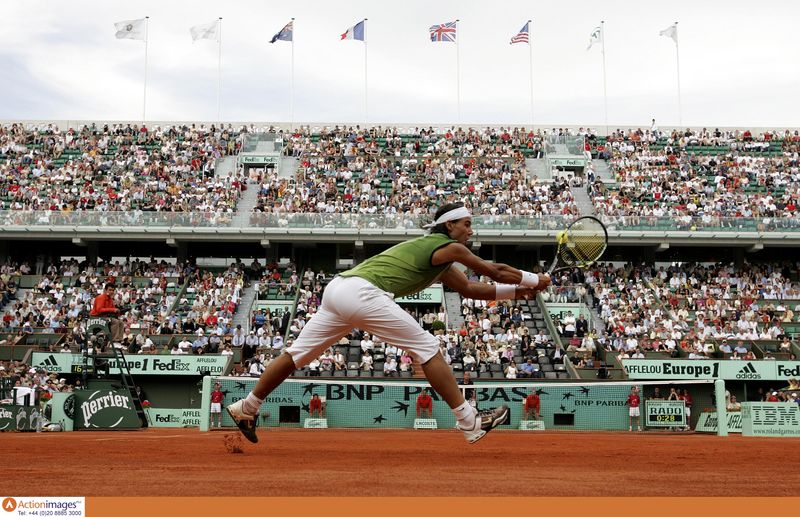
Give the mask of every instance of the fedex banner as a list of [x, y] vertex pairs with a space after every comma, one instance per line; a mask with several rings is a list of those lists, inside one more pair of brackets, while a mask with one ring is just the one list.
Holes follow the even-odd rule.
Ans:
[[622, 361], [624, 367], [629, 378], [639, 380], [658, 379], [656, 380], [673, 379], [677, 380], [684, 379], [761, 380], [787, 380], [794, 377], [800, 377], [800, 362], [761, 360], [750, 361], [732, 360], [661, 360], [627, 359]]
[[[213, 375], [220, 375], [224, 373], [231, 356], [215, 355], [151, 355], [132, 355], [126, 356], [126, 363], [132, 375], [165, 375], [198, 376], [208, 372]], [[73, 374], [78, 374], [82, 372], [84, 358], [82, 354], [71, 354], [40, 352], [33, 352], [30, 364], [44, 369], [49, 372]], [[120, 374], [118, 361], [114, 358], [98, 358], [98, 360], [108, 361], [109, 374]], [[91, 355], [88, 360], [90, 371], [93, 367]]]

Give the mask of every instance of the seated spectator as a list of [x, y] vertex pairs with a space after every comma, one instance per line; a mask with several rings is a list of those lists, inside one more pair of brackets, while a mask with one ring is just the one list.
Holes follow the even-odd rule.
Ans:
[[394, 355], [389, 355], [386, 360], [384, 364], [384, 375], [388, 377], [397, 377], [397, 371], [398, 365], [396, 359]]
[[517, 378], [518, 370], [516, 364], [513, 360], [511, 360], [508, 365], [505, 369], [505, 377], [508, 379], [515, 379]]
[[362, 356], [362, 359], [359, 366], [363, 372], [372, 372], [374, 368], [373, 364], [374, 360], [371, 350], [366, 350]]
[[347, 363], [345, 355], [343, 353], [341, 348], [337, 350], [334, 356], [334, 366], [335, 370], [347, 370]]
[[741, 411], [741, 403], [738, 402], [736, 397], [735, 395], [731, 395], [728, 403], [727, 404], [726, 408], [728, 412], [736, 412]]
[[400, 358], [400, 372], [410, 372], [412, 369], [412, 365], [413, 361], [410, 355], [403, 353]]
[[330, 348], [324, 352], [323, 356], [319, 359], [320, 363], [321, 371], [325, 373], [326, 375], [330, 375], [333, 370], [334, 366], [334, 358], [332, 354]]
[[315, 357], [307, 366], [309, 374], [309, 376], [321, 376], [321, 362], [319, 357]]
[[476, 359], [469, 350], [464, 354], [462, 361], [464, 370], [467, 371], [476, 371]]

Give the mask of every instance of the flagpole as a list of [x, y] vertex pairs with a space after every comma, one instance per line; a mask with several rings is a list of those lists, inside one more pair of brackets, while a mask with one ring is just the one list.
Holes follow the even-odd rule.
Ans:
[[291, 51], [291, 62], [290, 95], [290, 130], [293, 130], [294, 115], [293, 111], [294, 107], [294, 32], [295, 28], [294, 23], [295, 18], [291, 18], [292, 28]]
[[601, 20], [601, 41], [602, 45], [601, 49], [602, 53], [603, 79], [604, 101], [605, 123], [605, 131], [606, 137], [609, 133], [608, 128], [608, 110], [607, 97], [606, 74], [605, 49], [605, 40], [604, 25], [604, 21]]
[[143, 107], [142, 122], [144, 126], [146, 118], [147, 81], [148, 71], [148, 61], [149, 27], [149, 16], [145, 16], [145, 48], [144, 71], [144, 77], [143, 100]]
[[531, 131], [533, 131], [534, 121], [534, 97], [533, 74], [533, 65], [532, 42], [532, 20], [528, 20], [529, 54], [529, 65], [530, 97], [530, 113]]
[[456, 37], [457, 59], [457, 123], [461, 123], [461, 103], [460, 80], [460, 48], [459, 44], [460, 40], [460, 36], [458, 34], [458, 25], [459, 19], [456, 19]]
[[221, 72], [222, 52], [222, 17], [219, 17], [218, 36], [219, 36], [218, 43], [218, 81], [217, 104], [217, 119], [221, 124], [221, 98], [222, 76]]
[[678, 104], [679, 126], [682, 126], [682, 111], [681, 88], [680, 70], [679, 47], [679, 41], [678, 37], [677, 28], [678, 23], [676, 20], [675, 25], [675, 33], [676, 55], [677, 77]]
[[364, 73], [364, 117], [365, 131], [368, 123], [368, 89], [367, 56], [367, 40], [368, 42], [367, 33], [367, 18], [363, 18], [364, 28]]

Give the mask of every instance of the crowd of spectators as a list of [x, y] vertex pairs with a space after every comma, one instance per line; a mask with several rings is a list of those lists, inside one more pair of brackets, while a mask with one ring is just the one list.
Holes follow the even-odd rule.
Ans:
[[[2, 328], [15, 330], [24, 333], [44, 332], [51, 333], [67, 333], [70, 342], [82, 347], [86, 341], [86, 323], [94, 298], [107, 283], [118, 287], [115, 297], [116, 306], [124, 309], [127, 328], [150, 333], [162, 322], [175, 299], [174, 293], [187, 271], [185, 266], [153, 261], [148, 262], [137, 260], [111, 263], [100, 261], [96, 266], [71, 259], [48, 265], [32, 288], [20, 291], [18, 297], [4, 308], [2, 319]], [[3, 266], [4, 275], [16, 276], [32, 274], [31, 267], [26, 263]]]
[[51, 398], [54, 393], [69, 393], [82, 388], [82, 382], [80, 378], [73, 378], [60, 377], [58, 373], [48, 372], [44, 367], [35, 367], [20, 361], [0, 361], [0, 387], [3, 395], [0, 399], [0, 403], [9, 404], [13, 402], [13, 388], [25, 388], [18, 396], [17, 403], [24, 403], [22, 393], [30, 394], [32, 404]]
[[225, 214], [234, 213], [243, 183], [237, 176], [214, 177], [215, 159], [238, 152], [240, 131], [231, 127], [195, 125], [150, 127], [127, 124], [95, 125], [60, 130], [51, 125], [27, 128], [22, 123], [0, 126], [0, 210], [36, 210], [62, 212], [80, 211], [85, 212], [199, 212]]
[[592, 184], [590, 190], [596, 210], [611, 224], [653, 225], [658, 218], [668, 218], [686, 229], [697, 226], [738, 228], [742, 223], [732, 218], [741, 217], [760, 219], [755, 228], [796, 227], [798, 218], [797, 206], [800, 201], [800, 135], [796, 132], [766, 132], [754, 137], [749, 131], [689, 130], [666, 133], [653, 129], [624, 132], [618, 131], [609, 136], [604, 144], [616, 183], [610, 187], [599, 181]]
[[401, 137], [395, 129], [374, 128], [367, 130], [339, 127], [313, 135], [307, 130], [299, 130], [289, 137], [287, 152], [299, 157], [301, 163], [297, 178], [286, 178], [268, 173], [261, 181], [256, 212], [284, 214], [301, 213], [327, 214], [428, 215], [432, 207], [444, 201], [462, 200], [480, 215], [508, 215], [577, 214], [577, 209], [568, 186], [559, 182], [546, 183], [528, 175], [522, 149], [541, 149], [541, 137], [520, 129], [449, 130], [441, 133], [423, 129]]
[[787, 359], [792, 357], [792, 335], [783, 328], [787, 324], [800, 322], [800, 292], [798, 284], [789, 280], [797, 264], [776, 264], [762, 265], [746, 264], [738, 269], [728, 264], [685, 264], [660, 267], [627, 264], [621, 267], [602, 263], [587, 271], [585, 277], [593, 306], [605, 324], [604, 332], [596, 341], [621, 359], [645, 357], [647, 352], [662, 352], [677, 357], [702, 358], [723, 357], [754, 359], [753, 343], [775, 343], [775, 350], [764, 355], [768, 360], [774, 352]]

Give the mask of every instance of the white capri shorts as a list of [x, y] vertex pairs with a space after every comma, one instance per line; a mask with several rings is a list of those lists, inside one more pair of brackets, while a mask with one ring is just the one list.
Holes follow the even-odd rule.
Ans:
[[629, 416], [632, 417], [639, 417], [640, 415], [640, 408], [638, 407], [633, 407], [629, 408]]
[[382, 340], [403, 349], [423, 364], [439, 353], [438, 340], [431, 334], [422, 329], [418, 322], [395, 302], [392, 294], [378, 288], [365, 279], [358, 277], [336, 277], [326, 287], [320, 308], [304, 327], [288, 351], [298, 369], [305, 366], [356, 327], [366, 331]]
[[221, 413], [221, 403], [211, 403], [210, 408], [210, 413]]

